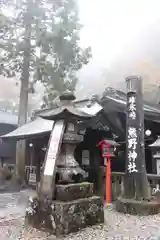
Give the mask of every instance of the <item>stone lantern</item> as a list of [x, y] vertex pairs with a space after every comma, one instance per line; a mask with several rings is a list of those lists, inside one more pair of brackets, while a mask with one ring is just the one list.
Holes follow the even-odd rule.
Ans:
[[158, 174], [156, 175], [160, 175], [160, 136], [158, 136], [157, 140], [153, 143], [148, 146], [151, 148], [152, 152], [152, 169], [153, 173]]
[[45, 119], [57, 121], [63, 119], [64, 119], [65, 125], [64, 133], [62, 138], [62, 142], [59, 157], [58, 155], [56, 170], [56, 183], [59, 184], [64, 184], [77, 182], [81, 182], [85, 180], [87, 176], [86, 171], [82, 170], [78, 162], [75, 160], [74, 155], [74, 151], [76, 147], [79, 143], [83, 141], [83, 134], [79, 134], [78, 135], [80, 122], [90, 119], [92, 116], [86, 113], [79, 110], [75, 105], [73, 101], [75, 100], [75, 96], [69, 91], [65, 91], [59, 98], [60, 100], [59, 107], [53, 110], [48, 112], [41, 115], [40, 116]]
[[62, 142], [61, 151], [58, 159], [57, 168], [57, 173], [56, 182], [60, 184], [79, 182], [81, 182], [85, 180], [87, 176], [87, 175], [84, 170], [83, 171], [76, 160], [75, 161], [74, 155], [74, 151], [76, 147], [79, 143], [83, 141], [83, 136], [77, 134], [78, 130], [78, 126], [77, 126], [76, 122], [72, 121], [67, 123], [65, 131]]
[[80, 166], [74, 157], [74, 151], [77, 145], [78, 144], [83, 141], [83, 135], [79, 135], [79, 127], [80, 123], [86, 120], [90, 120], [93, 116], [84, 112], [74, 105], [75, 96], [69, 91], [65, 91], [60, 97], [59, 107], [47, 111], [40, 115], [42, 118], [54, 121], [53, 128], [50, 137], [48, 148], [46, 152], [43, 174], [42, 176], [38, 193], [38, 197], [30, 200], [30, 207], [26, 212], [26, 218], [32, 226], [47, 230], [47, 229], [57, 236], [60, 235], [65, 235], [71, 232], [75, 232], [82, 228], [99, 223], [103, 223], [104, 221], [103, 203], [100, 197], [93, 196], [93, 184], [86, 182], [87, 174]]

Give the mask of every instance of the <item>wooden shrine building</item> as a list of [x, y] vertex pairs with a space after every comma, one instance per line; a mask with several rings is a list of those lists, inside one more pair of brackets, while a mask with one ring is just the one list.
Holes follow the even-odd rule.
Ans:
[[[126, 118], [125, 114], [126, 108], [126, 95], [118, 91], [114, 91], [110, 94], [105, 96], [98, 100], [95, 98], [89, 99], [85, 99], [81, 101], [75, 101], [76, 107], [89, 114], [97, 115], [92, 120], [86, 121], [82, 124], [82, 131], [86, 130], [84, 140], [77, 148], [75, 152], [75, 156], [78, 162], [93, 173], [88, 176], [95, 179], [98, 178], [97, 171], [103, 163], [101, 156], [100, 150], [96, 147], [98, 142], [104, 138], [107, 139], [113, 139], [121, 145], [119, 149], [117, 149], [116, 158], [112, 162], [112, 171], [124, 172], [125, 166], [125, 140], [126, 136], [125, 130]], [[37, 181], [39, 181], [40, 175], [40, 169], [43, 165], [44, 158], [51, 130], [54, 122], [50, 120], [45, 120], [38, 116], [44, 114], [56, 110], [58, 103], [51, 109], [47, 109], [38, 111], [35, 112], [31, 121], [26, 124], [7, 134], [2, 136], [2, 139], [7, 141], [13, 139], [19, 140], [20, 139], [27, 139], [28, 149], [29, 149], [26, 165], [36, 166], [37, 177]], [[160, 135], [160, 106], [149, 104], [145, 102], [144, 106], [145, 118], [145, 130], [149, 129], [151, 132], [151, 136], [145, 138], [146, 152], [146, 165], [148, 173], [152, 173], [152, 160], [151, 151], [148, 147], [148, 145], [155, 141], [158, 135]]]

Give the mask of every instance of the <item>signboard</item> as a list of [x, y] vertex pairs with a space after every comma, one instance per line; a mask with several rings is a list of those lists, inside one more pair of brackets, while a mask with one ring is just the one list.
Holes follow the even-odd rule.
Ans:
[[46, 160], [44, 168], [44, 175], [51, 176], [52, 176], [56, 167], [56, 158], [57, 158], [60, 146], [64, 131], [64, 121], [59, 121], [55, 122], [55, 123], [50, 137], [48, 151], [46, 152], [47, 156], [46, 155]]
[[34, 184], [36, 183], [36, 174], [34, 173], [30, 173], [29, 178], [29, 183]]
[[87, 165], [87, 167], [90, 163], [90, 154], [88, 150], [83, 150], [82, 153], [82, 165]]

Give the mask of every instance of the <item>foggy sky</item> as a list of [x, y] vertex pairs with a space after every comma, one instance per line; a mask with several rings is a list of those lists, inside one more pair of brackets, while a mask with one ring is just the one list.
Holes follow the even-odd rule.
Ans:
[[[117, 82], [121, 88], [121, 82], [124, 82], [124, 77], [133, 73], [137, 74], [146, 75], [144, 70], [145, 66], [139, 66], [146, 64], [146, 68], [152, 68], [152, 75], [154, 72], [153, 66], [155, 66], [155, 72], [160, 70], [156, 68], [160, 63], [160, 16], [159, 12], [160, 2], [159, 0], [101, 0], [97, 1], [93, 0], [78, 0], [80, 11], [80, 17], [84, 27], [81, 33], [81, 42], [82, 46], [90, 45], [92, 48], [93, 58], [89, 64], [79, 73], [80, 82], [89, 88], [84, 87], [84, 89], [90, 88], [90, 92], [101, 91], [106, 85], [117, 86]], [[101, 88], [99, 85], [99, 80], [101, 80]], [[156, 73], [154, 78], [159, 78]], [[97, 80], [98, 82], [99, 89], [97, 89]]]
[[[160, 0], [81, 0], [77, 0], [78, 2], [80, 13], [80, 21], [84, 26], [81, 32], [81, 38], [80, 45], [86, 47], [91, 45], [93, 57], [88, 65], [83, 68], [78, 75], [79, 77], [79, 82], [77, 88], [77, 94], [78, 98], [88, 97], [94, 93], [101, 93], [106, 86], [112, 86], [121, 89], [125, 89], [124, 78], [132, 73], [136, 73], [141, 75], [151, 83], [154, 81], [160, 81], [160, 73], [159, 69], [160, 63], [160, 16], [159, 12], [160, 6]], [[42, 90], [38, 89], [38, 94]]]

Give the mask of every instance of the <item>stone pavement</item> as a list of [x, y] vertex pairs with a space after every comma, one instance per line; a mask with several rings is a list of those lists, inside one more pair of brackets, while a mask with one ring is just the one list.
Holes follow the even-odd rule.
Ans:
[[112, 240], [112, 239], [119, 240], [127, 240], [131, 239], [136, 240], [145, 239], [156, 240], [160, 239], [160, 225], [160, 214], [152, 216], [144, 217], [133, 216], [121, 214], [115, 211], [113, 206], [105, 207], [105, 226], [96, 226], [89, 228], [87, 228], [77, 233], [68, 235], [68, 236], [60, 238], [55, 238], [55, 236], [48, 235], [39, 231], [35, 230], [24, 231], [24, 218], [25, 210], [27, 203], [29, 194], [32, 194], [30, 190], [24, 190], [24, 191], [13, 193], [8, 193], [0, 194], [0, 240], [56, 240], [86, 240], [103, 240], [107, 239]]

